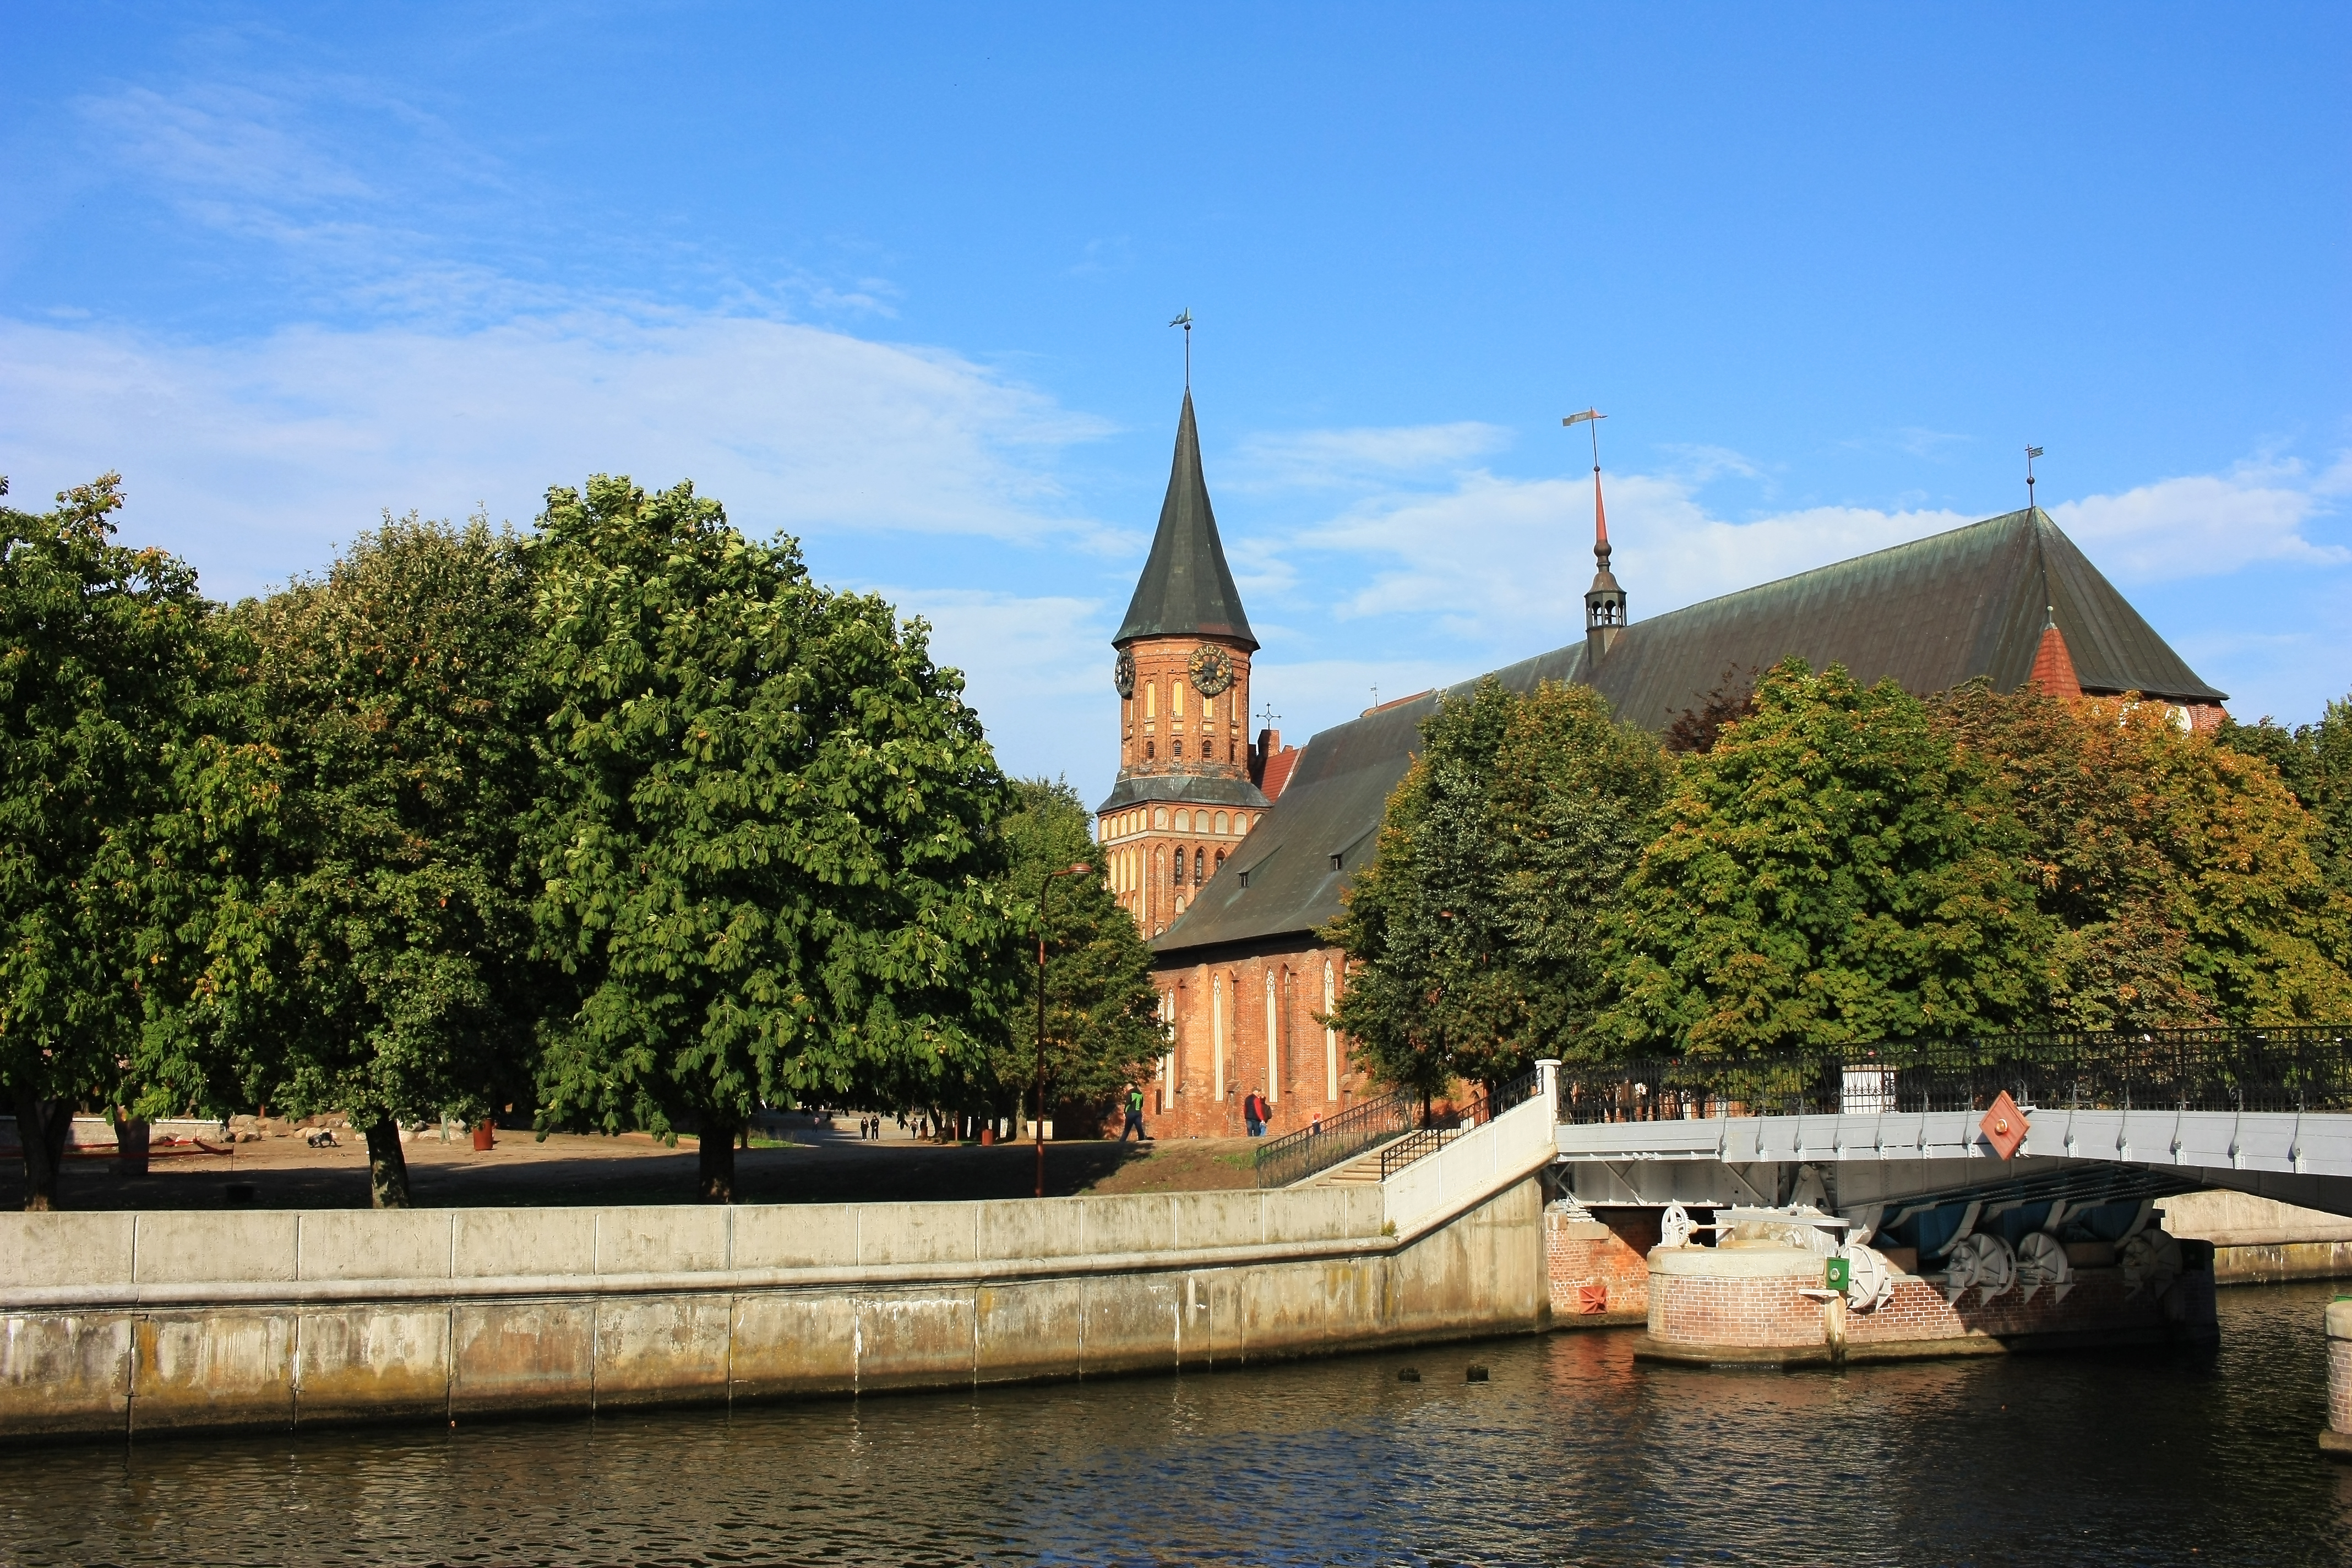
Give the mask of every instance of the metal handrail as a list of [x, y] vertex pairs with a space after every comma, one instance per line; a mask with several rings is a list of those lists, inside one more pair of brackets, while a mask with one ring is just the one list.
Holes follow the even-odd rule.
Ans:
[[1381, 1152], [1381, 1180], [1385, 1181], [1398, 1170], [1442, 1149], [1449, 1141], [1536, 1097], [1540, 1082], [1540, 1074], [1532, 1071], [1502, 1084], [1491, 1096], [1482, 1091], [1456, 1109], [1450, 1121], [1424, 1127], [1385, 1146]]
[[1421, 1119], [1421, 1099], [1415, 1091], [1400, 1090], [1360, 1103], [1307, 1129], [1269, 1141], [1255, 1151], [1253, 1162], [1258, 1188], [1286, 1187], [1353, 1158], [1417, 1128]]
[[[1263, 1189], [1291, 1185], [1412, 1133], [1441, 1125], [1437, 1118], [1424, 1119], [1418, 1091], [1401, 1089], [1355, 1106], [1308, 1129], [1269, 1141], [1254, 1153], [1256, 1185]], [[1540, 1074], [1530, 1072], [1505, 1083], [1496, 1092], [1494, 1102], [1506, 1110], [1534, 1096]], [[1481, 1122], [1489, 1119], [1488, 1098], [1482, 1092], [1456, 1109], [1441, 1124], [1445, 1131], [1459, 1127], [1466, 1118]], [[1383, 1180], [1389, 1173], [1389, 1160], [1383, 1155]]]
[[2021, 1106], [2091, 1109], [2157, 1108], [2226, 1111], [2352, 1111], [2352, 1025], [2263, 1028], [2024, 1034], [1882, 1041], [1872, 1045], [1738, 1058], [1687, 1055], [1562, 1066], [1556, 1114], [1561, 1122], [1582, 1123], [1738, 1116], [1937, 1111], [1986, 1109], [2004, 1090]]

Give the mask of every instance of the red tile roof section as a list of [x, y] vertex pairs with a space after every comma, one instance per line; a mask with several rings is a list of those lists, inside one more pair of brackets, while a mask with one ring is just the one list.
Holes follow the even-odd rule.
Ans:
[[2070, 652], [2058, 627], [2054, 624], [2046, 626], [2042, 635], [2027, 683], [2047, 695], [2065, 699], [2079, 699], [2084, 693]]
[[1278, 799], [1302, 752], [1298, 747], [1286, 747], [1266, 759], [1259, 788], [1269, 801]]

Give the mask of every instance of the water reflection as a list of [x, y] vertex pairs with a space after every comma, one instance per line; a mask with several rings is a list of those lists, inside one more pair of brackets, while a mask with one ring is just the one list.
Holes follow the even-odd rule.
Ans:
[[[2325, 1416], [2320, 1287], [2222, 1291], [2223, 1347], [2212, 1357], [2003, 1359], [1790, 1374], [1635, 1367], [1623, 1334], [1565, 1335], [1219, 1374], [724, 1412], [664, 1412], [580, 1422], [29, 1450], [0, 1455], [0, 1563], [2340, 1563], [2352, 1560], [2352, 1468], [2326, 1464], [2313, 1445]], [[1462, 1381], [1472, 1359], [1493, 1369], [1488, 1384]]]

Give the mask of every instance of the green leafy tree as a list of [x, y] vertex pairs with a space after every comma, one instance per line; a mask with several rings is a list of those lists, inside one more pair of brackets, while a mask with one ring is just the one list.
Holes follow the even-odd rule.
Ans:
[[1989, 766], [1968, 756], [1931, 722], [1927, 706], [1888, 680], [1863, 689], [1839, 666], [1818, 674], [1793, 658], [1764, 675], [1751, 713], [1722, 731], [1712, 750], [1681, 763], [1660, 835], [1644, 854], [1610, 931], [1606, 956], [1612, 998], [1596, 1021], [1596, 1043], [1621, 1052], [1659, 1050], [1736, 1058], [1892, 1037], [2005, 1027], [2035, 1016], [2041, 1004], [2039, 950], [2049, 926], [2021, 870], [2022, 835]]
[[[2063, 1026], [2101, 1029], [2352, 1020], [2352, 984], [2343, 970], [2352, 900], [2324, 874], [2330, 850], [2327, 823], [2295, 797], [2328, 802], [2328, 756], [2321, 742], [2344, 743], [2315, 726], [2297, 735], [2247, 725], [2217, 736], [2183, 730], [2165, 705], [2130, 698], [2066, 701], [2027, 691], [2002, 695], [1977, 683], [1937, 703], [1938, 725], [1998, 771], [2025, 834], [2022, 863], [2055, 930], [2044, 958], [2051, 1018]], [[2273, 765], [2273, 750], [2293, 771]]]
[[256, 754], [236, 741], [215, 621], [190, 568], [163, 551], [116, 545], [111, 514], [123, 505], [116, 475], [58, 494], [57, 510], [37, 515], [0, 508], [0, 1071], [18, 1121], [30, 1209], [55, 1206], [59, 1162], [77, 1102], [146, 1112], [190, 1089], [202, 1100], [213, 1038], [204, 1002], [215, 981], [214, 915], [238, 839], [269, 804]]
[[1423, 749], [1389, 801], [1372, 864], [1349, 890], [1347, 911], [1326, 933], [1351, 957], [1348, 986], [1333, 1015], [1381, 1079], [1432, 1096], [1463, 1077], [1495, 1086], [1567, 1041], [1588, 1022], [1604, 977], [1597, 958], [1603, 922], [1647, 842], [1650, 819], [1665, 790], [1670, 764], [1654, 736], [1613, 721], [1605, 700], [1589, 688], [1549, 682], [1524, 698], [1488, 679], [1467, 698], [1448, 698], [1423, 726]]
[[410, 1202], [400, 1125], [448, 1117], [471, 1123], [530, 1094], [536, 1020], [545, 999], [530, 956], [535, 876], [522, 856], [520, 826], [535, 795], [535, 742], [543, 709], [531, 679], [532, 601], [521, 541], [478, 519], [464, 528], [386, 517], [382, 529], [362, 535], [321, 580], [300, 581], [235, 612], [254, 649], [262, 733], [278, 762], [284, 789], [268, 887], [244, 924], [268, 973], [244, 1006], [247, 1092], [298, 1116], [339, 1110], [367, 1139], [374, 1205], [400, 1208]]
[[756, 1109], [816, 1095], [911, 1098], [914, 1087], [983, 1073], [1018, 987], [1016, 925], [1000, 893], [1008, 790], [954, 673], [932, 665], [922, 623], [901, 624], [881, 598], [829, 592], [812, 584], [793, 543], [751, 543], [687, 483], [651, 496], [623, 479], [597, 476], [583, 492], [551, 489], [536, 546], [543, 676], [555, 704], [549, 743], [550, 794], [534, 830], [545, 886], [537, 909], [542, 942], [577, 987], [546, 1039], [540, 1124], [699, 1131], [701, 1196], [724, 1202], [734, 1190], [733, 1142]]
[[[1147, 944], [1108, 886], [1089, 829], [1090, 815], [1067, 782], [1016, 781], [1013, 809], [1002, 825], [1010, 861], [998, 895], [1024, 937], [1021, 949], [1032, 989], [1025, 1003], [1010, 1008], [1004, 1039], [992, 1055], [993, 1108], [1023, 1107], [1034, 1113], [1034, 1085], [1040, 1075], [1035, 1005], [1036, 943], [1042, 934], [1045, 951], [1045, 1027], [1042, 1075], [1048, 1104], [1060, 1100], [1100, 1105], [1147, 1077], [1168, 1048]], [[1089, 875], [1053, 876], [1077, 863], [1090, 867]], [[1045, 900], [1041, 931], [1038, 900], [1049, 877], [1055, 878]]]

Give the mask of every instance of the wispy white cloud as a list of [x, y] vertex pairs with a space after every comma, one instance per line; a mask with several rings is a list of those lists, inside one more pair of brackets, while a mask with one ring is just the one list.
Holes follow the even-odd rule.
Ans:
[[[1375, 704], [1409, 697], [1475, 674], [1477, 670], [1429, 658], [1371, 658], [1364, 659], [1329, 658], [1289, 661], [1262, 654], [1253, 664], [1253, 689], [1276, 710], [1276, 726], [1283, 731], [1286, 744], [1301, 745], [1318, 730], [1351, 719]], [[1251, 727], [1254, 732], [1261, 721], [1254, 714]]]
[[950, 533], [1007, 540], [1088, 539], [1099, 531], [1063, 490], [1053, 462], [1061, 448], [1105, 434], [1107, 425], [961, 356], [770, 319], [680, 314], [653, 319], [574, 312], [457, 333], [391, 327], [345, 331], [304, 327], [232, 345], [182, 345], [104, 329], [0, 321], [0, 436], [26, 494], [120, 468], [142, 515], [204, 569], [214, 593], [248, 590], [315, 564], [384, 508], [459, 516], [478, 503], [518, 521], [536, 514], [543, 487], [611, 470], [659, 485], [690, 475], [752, 531]]
[[330, 152], [301, 124], [298, 106], [287, 99], [215, 81], [172, 96], [142, 85], [80, 100], [79, 114], [112, 161], [181, 195], [205, 216], [217, 219], [233, 216], [228, 197], [278, 209], [377, 200], [385, 194], [361, 171]]
[[2251, 563], [2277, 561], [2336, 566], [2352, 560], [2352, 550], [2314, 542], [2305, 531], [2310, 523], [2332, 510], [2335, 500], [2352, 489], [2352, 455], [2315, 476], [2304, 463], [2287, 459], [2250, 460], [2223, 474], [2171, 478], [2112, 496], [2095, 496], [2050, 506], [2051, 517], [2111, 572], [2145, 582], [2224, 574]]
[[1370, 483], [1391, 484], [1403, 478], [1454, 471], [1507, 447], [1513, 435], [1507, 428], [1475, 420], [1422, 426], [1320, 430], [1252, 436], [1242, 443], [1234, 482], [1237, 488], [1350, 488]]
[[1765, 472], [1762, 467], [1743, 454], [1730, 448], [1709, 445], [1669, 444], [1661, 448], [1676, 458], [1674, 476], [1701, 486], [1727, 474], [1746, 479], [1761, 479]]
[[877, 586], [904, 616], [923, 617], [930, 626], [933, 660], [963, 671], [968, 700], [982, 717], [1003, 765], [1020, 773], [1069, 776], [1085, 793], [1103, 776], [1106, 757], [1115, 760], [1117, 713], [1110, 677], [1112, 659], [1104, 603], [1078, 596], [940, 588], [917, 583]]
[[[1505, 479], [1481, 469], [1437, 492], [1371, 494], [1272, 555], [1307, 552], [1354, 559], [1363, 572], [1337, 603], [1341, 617], [1417, 616], [1467, 645], [1517, 656], [1567, 641], [1581, 632], [1581, 595], [1592, 578], [1591, 480]], [[1815, 507], [1738, 521], [1713, 515], [1698, 499], [1693, 476], [1628, 474], [1607, 480], [1614, 567], [1640, 617], [1979, 521], [1974, 515], [1931, 508]], [[2352, 458], [2317, 473], [2284, 460], [2243, 465], [2226, 474], [2178, 479], [2052, 508], [2053, 516], [2115, 577], [2137, 584], [2224, 572], [2259, 562], [2288, 561], [2331, 566], [2352, 560], [2352, 552], [2313, 539], [2308, 528], [2352, 488]]]

